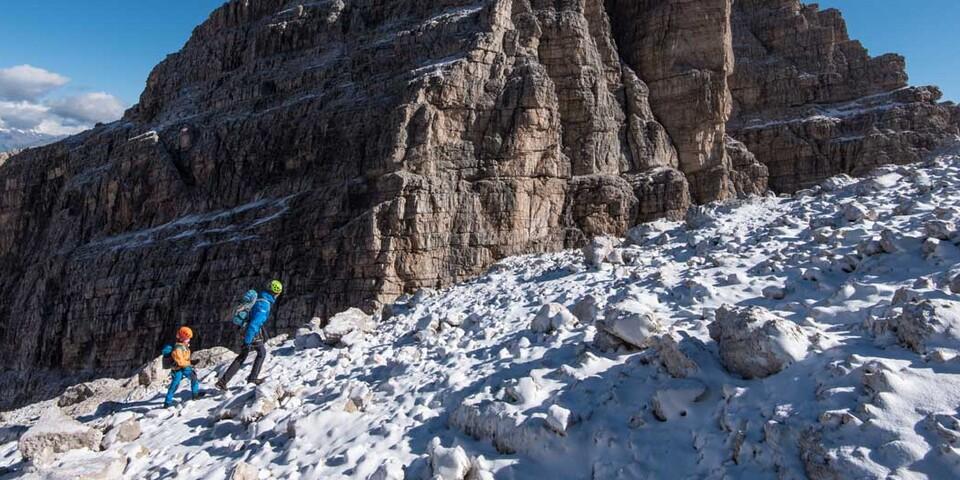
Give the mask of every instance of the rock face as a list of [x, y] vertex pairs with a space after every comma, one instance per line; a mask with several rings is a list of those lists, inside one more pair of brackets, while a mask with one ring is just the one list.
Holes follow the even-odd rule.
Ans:
[[[680, 0], [456, 0], [340, 2], [232, 1], [215, 11], [180, 51], [155, 67], [139, 103], [120, 120], [45, 147], [24, 151], [2, 165], [0, 207], [0, 315], [0, 362], [11, 369], [0, 382], [18, 386], [1, 403], [20, 403], [39, 383], [24, 374], [56, 376], [64, 370], [123, 375], [157, 355], [179, 324], [195, 328], [194, 348], [238, 344], [240, 334], [224, 319], [236, 294], [276, 276], [287, 285], [267, 328], [290, 333], [308, 317], [325, 319], [352, 306], [369, 312], [403, 293], [446, 285], [473, 276], [501, 257], [579, 246], [597, 235], [622, 235], [636, 223], [662, 217], [681, 218], [689, 204], [766, 191], [768, 164], [777, 188], [789, 187], [789, 158], [772, 154], [773, 143], [748, 132], [745, 126], [787, 100], [756, 100], [767, 94], [746, 95], [752, 84], [770, 77], [758, 66], [740, 75], [743, 28], [794, 29], [799, 17], [778, 12], [780, 1]], [[900, 161], [902, 151], [917, 153], [942, 135], [924, 134], [944, 122], [920, 123], [945, 111], [919, 89], [891, 93], [896, 99], [906, 95], [917, 120], [891, 135], [918, 139], [908, 148], [880, 141], [869, 158], [832, 153], [817, 173], [838, 169], [860, 171], [852, 162]], [[851, 92], [886, 91], [895, 81], [877, 72], [846, 88]], [[799, 34], [780, 37], [780, 49], [809, 50]], [[743, 56], [748, 67], [759, 53], [749, 48]], [[850, 101], [838, 92], [829, 101]]]
[[811, 186], [836, 173], [862, 174], [880, 164], [916, 162], [958, 132], [958, 108], [951, 104], [937, 104], [942, 94], [936, 87], [908, 87], [904, 57], [892, 53], [872, 58], [859, 41], [850, 39], [840, 12], [834, 9], [820, 10], [816, 4], [803, 5], [800, 0], [737, 0], [733, 10], [734, 52], [736, 67], [730, 80], [734, 103], [734, 113], [728, 128], [769, 170], [771, 189], [788, 192]]

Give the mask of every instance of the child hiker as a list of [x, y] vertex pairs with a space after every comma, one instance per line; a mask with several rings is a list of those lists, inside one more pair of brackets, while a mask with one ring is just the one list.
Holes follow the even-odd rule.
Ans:
[[190, 359], [191, 353], [189, 346], [190, 341], [193, 336], [192, 330], [188, 327], [184, 326], [179, 329], [176, 336], [177, 342], [172, 348], [170, 354], [173, 364], [171, 371], [171, 383], [167, 392], [164, 404], [165, 407], [171, 407], [174, 402], [174, 396], [181, 382], [185, 378], [189, 378], [191, 385], [191, 394], [194, 399], [199, 398], [199, 381], [195, 372], [192, 367]]

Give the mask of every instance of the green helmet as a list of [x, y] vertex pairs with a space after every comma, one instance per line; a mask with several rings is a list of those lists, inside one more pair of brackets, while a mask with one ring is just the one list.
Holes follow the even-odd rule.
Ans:
[[268, 289], [272, 294], [277, 295], [281, 294], [283, 290], [283, 287], [280, 281], [276, 280], [272, 280], [268, 285]]

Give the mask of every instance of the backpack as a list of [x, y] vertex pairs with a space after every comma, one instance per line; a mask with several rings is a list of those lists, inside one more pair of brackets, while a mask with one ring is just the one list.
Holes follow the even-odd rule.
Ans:
[[246, 326], [250, 311], [254, 305], [258, 297], [257, 291], [251, 289], [244, 293], [243, 297], [237, 305], [231, 309], [230, 320], [237, 327], [242, 328]]
[[162, 368], [168, 370], [174, 368], [174, 362], [171, 355], [173, 351], [173, 346], [168, 344], [163, 347], [162, 352]]

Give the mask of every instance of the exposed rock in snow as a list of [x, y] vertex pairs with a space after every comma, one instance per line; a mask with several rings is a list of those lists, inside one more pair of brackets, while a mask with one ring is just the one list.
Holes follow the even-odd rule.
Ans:
[[[850, 202], [843, 206], [841, 212], [841, 219], [847, 223], [857, 223], [866, 220], [877, 220], [877, 212], [866, 207], [858, 202]], [[843, 226], [842, 222], [837, 226]]]
[[295, 334], [294, 345], [297, 350], [303, 350], [317, 348], [325, 345], [322, 324], [322, 319], [314, 317], [306, 326], [298, 329]]
[[955, 273], [950, 279], [948, 284], [949, 288], [953, 293], [960, 294], [960, 272]]
[[117, 444], [131, 442], [138, 439], [142, 433], [139, 420], [132, 414], [127, 411], [127, 415], [121, 414], [116, 417], [106, 431], [101, 442], [101, 447], [106, 450]]
[[595, 268], [599, 268], [605, 262], [609, 262], [611, 256], [615, 251], [617, 241], [609, 237], [604, 237], [595, 237], [586, 245], [582, 249], [585, 261], [588, 266]]
[[952, 235], [956, 231], [956, 227], [954, 223], [946, 220], [931, 220], [925, 224], [924, 231], [927, 237], [943, 241], [947, 241], [951, 239]]
[[279, 407], [283, 392], [279, 385], [269, 382], [260, 385], [256, 387], [252, 401], [247, 405], [243, 407], [238, 416], [238, 418], [244, 422], [249, 423], [256, 422]]
[[676, 378], [684, 378], [695, 373], [698, 369], [697, 364], [690, 358], [680, 350], [679, 346], [670, 334], [665, 334], [657, 338], [656, 344], [656, 349], [657, 357], [662, 365], [670, 375]]
[[776, 300], [781, 300], [785, 298], [787, 294], [787, 290], [783, 287], [777, 286], [767, 286], [762, 291], [762, 295], [766, 298]]
[[259, 470], [255, 467], [243, 461], [237, 461], [234, 465], [230, 473], [229, 480], [257, 480], [259, 477]]
[[337, 314], [330, 318], [323, 330], [325, 342], [330, 345], [343, 344], [353, 344], [357, 339], [355, 335], [351, 338], [351, 334], [362, 335], [370, 332], [375, 326], [372, 318], [361, 310], [356, 308], [351, 308], [343, 312]]
[[165, 377], [166, 371], [162, 366], [162, 357], [158, 357], [149, 362], [139, 370], [137, 377], [139, 385], [144, 386], [149, 386], [154, 384]]
[[57, 401], [57, 405], [61, 407], [71, 406], [93, 397], [95, 393], [93, 389], [89, 383], [84, 383], [67, 388]]
[[581, 324], [590, 325], [596, 322], [600, 313], [599, 300], [596, 295], [587, 295], [576, 301], [570, 311], [577, 319]]
[[531, 329], [536, 332], [547, 333], [571, 327], [577, 323], [577, 318], [562, 305], [555, 303], [547, 303], [542, 306], [534, 318], [531, 323]]
[[[646, 305], [635, 299], [629, 299], [608, 306], [605, 310], [603, 320], [596, 322], [597, 328], [615, 339], [631, 347], [643, 349], [649, 346], [654, 341], [654, 336], [663, 330], [662, 324], [653, 311]], [[601, 347], [606, 346], [601, 343]]]
[[725, 305], [716, 311], [716, 320], [709, 325], [710, 336], [719, 344], [721, 362], [728, 370], [749, 379], [766, 377], [781, 371], [793, 362], [805, 357], [809, 342], [800, 328], [760, 307], [736, 307]]
[[711, 225], [714, 223], [714, 219], [710, 210], [707, 206], [699, 205], [694, 205], [687, 209], [684, 219], [686, 227], [690, 230], [697, 230]]
[[53, 460], [55, 454], [67, 452], [71, 450], [84, 448], [95, 451], [99, 449], [103, 435], [99, 430], [86, 426], [67, 416], [58, 407], [52, 407], [45, 411], [39, 420], [19, 438], [18, 449], [23, 458], [38, 464], [42, 464]]
[[903, 306], [902, 312], [889, 320], [890, 326], [898, 339], [903, 345], [918, 353], [925, 353], [929, 347], [945, 347], [956, 348], [960, 347], [960, 302], [948, 300], [930, 299], [915, 303], [909, 303]]

